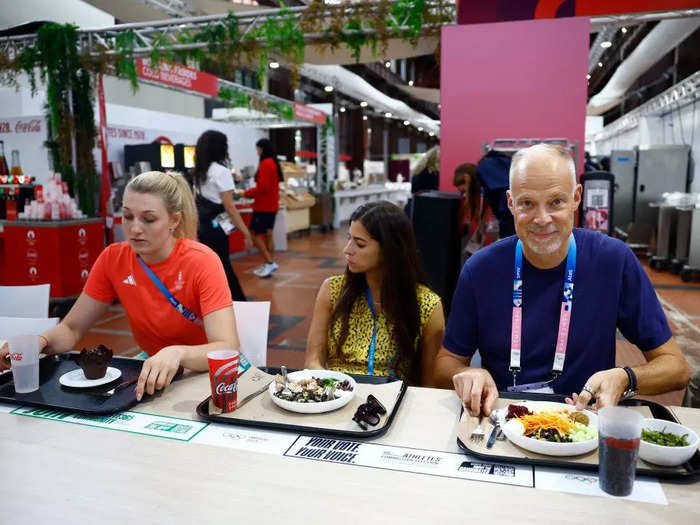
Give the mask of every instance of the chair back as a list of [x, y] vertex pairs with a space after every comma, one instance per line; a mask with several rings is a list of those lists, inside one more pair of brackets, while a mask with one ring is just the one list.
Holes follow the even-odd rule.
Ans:
[[19, 318], [48, 318], [49, 306], [50, 284], [41, 284], [39, 285], [13, 286], [0, 286], [0, 316], [5, 316]]
[[253, 365], [259, 367], [267, 365], [267, 344], [269, 324], [270, 308], [270, 301], [235, 301], [233, 305], [241, 351]]
[[26, 335], [38, 335], [58, 324], [60, 318], [28, 318], [4, 317], [0, 316], [0, 347], [3, 345], [5, 340], [15, 336]]

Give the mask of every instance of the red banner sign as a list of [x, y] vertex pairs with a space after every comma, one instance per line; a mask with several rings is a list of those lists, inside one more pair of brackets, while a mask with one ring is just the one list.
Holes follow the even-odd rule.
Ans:
[[294, 105], [294, 115], [295, 119], [300, 120], [321, 124], [325, 124], [327, 115], [323, 111], [301, 103], [295, 102]]
[[213, 75], [181, 65], [161, 61], [157, 67], [151, 68], [151, 63], [150, 59], [137, 59], [137, 72], [139, 77], [169, 85], [214, 96], [218, 96], [218, 78]]
[[458, 24], [486, 23], [521, 20], [568, 17], [577, 16], [596, 16], [657, 11], [672, 11], [700, 7], [700, 2], [696, 0], [542, 0], [500, 0], [496, 2], [477, 2], [466, 0], [459, 0], [458, 5]]

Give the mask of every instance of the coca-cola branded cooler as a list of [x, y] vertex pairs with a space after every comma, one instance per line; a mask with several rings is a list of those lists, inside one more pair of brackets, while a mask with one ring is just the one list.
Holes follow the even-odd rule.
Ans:
[[50, 283], [50, 295], [52, 299], [70, 298], [79, 295], [86, 281], [89, 271], [104, 247], [104, 219], [82, 219], [58, 221], [0, 221], [3, 231], [0, 246], [0, 285], [26, 285]]

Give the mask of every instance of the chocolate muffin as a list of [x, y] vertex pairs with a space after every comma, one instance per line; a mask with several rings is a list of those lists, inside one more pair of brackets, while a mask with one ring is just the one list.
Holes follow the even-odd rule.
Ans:
[[76, 360], [77, 364], [83, 369], [84, 374], [87, 379], [99, 379], [105, 376], [109, 360], [112, 358], [113, 354], [112, 350], [101, 344], [99, 346], [90, 350], [82, 349], [80, 354]]

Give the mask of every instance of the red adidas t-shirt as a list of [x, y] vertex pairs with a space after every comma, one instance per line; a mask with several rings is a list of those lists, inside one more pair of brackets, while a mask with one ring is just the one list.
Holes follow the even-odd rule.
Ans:
[[[91, 270], [83, 291], [95, 300], [111, 304], [117, 296], [124, 308], [137, 344], [150, 355], [157, 353], [161, 348], [172, 345], [198, 345], [207, 343], [206, 334], [203, 327], [188, 320], [172, 306], [143, 269], [130, 245], [126, 242], [111, 244], [101, 253]], [[156, 275], [178, 301], [201, 319], [210, 313], [223, 308], [232, 306], [232, 299], [223, 267], [217, 255], [209, 248], [199, 242], [180, 238], [166, 261], [149, 266]]]

